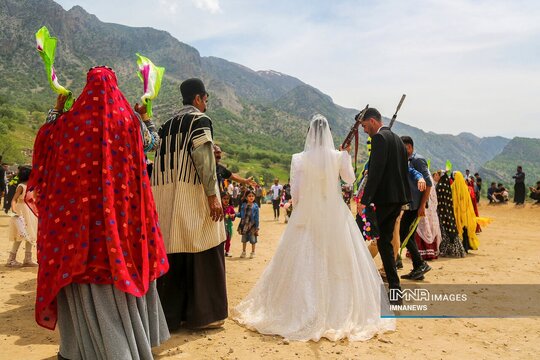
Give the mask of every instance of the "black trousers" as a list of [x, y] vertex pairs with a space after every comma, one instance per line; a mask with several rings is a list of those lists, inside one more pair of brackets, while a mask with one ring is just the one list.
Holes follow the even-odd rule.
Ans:
[[394, 250], [392, 244], [393, 233], [396, 220], [400, 213], [402, 205], [396, 204], [394, 205], [376, 205], [376, 216], [379, 229], [379, 239], [377, 242], [378, 251], [379, 251], [390, 289], [400, 289], [400, 282], [396, 267]]
[[279, 217], [280, 213], [280, 199], [276, 199], [278, 200], [272, 200], [273, 208], [275, 217]]
[[189, 328], [204, 326], [213, 322], [226, 319], [228, 315], [228, 310], [225, 273], [224, 242], [215, 247], [199, 253], [181, 253], [167, 254], [170, 266], [169, 272], [157, 279], [157, 288], [170, 332], [174, 331], [182, 325]]
[[525, 185], [524, 183], [516, 183], [514, 186], [514, 192], [515, 190], [514, 197], [514, 202], [517, 204], [523, 204], [525, 201], [526, 194], [524, 193], [526, 192]]
[[[403, 214], [400, 224], [400, 243], [403, 243], [409, 232], [409, 228], [416, 218], [418, 213], [418, 210], [406, 210]], [[413, 262], [413, 267], [416, 268], [423, 264], [423, 260], [418, 250], [415, 238], [416, 229], [407, 243], [406, 247], [410, 255]]]
[[16, 192], [17, 185], [9, 185], [7, 188], [7, 192], [5, 193], [4, 200], [4, 208], [5, 212], [8, 212], [9, 211], [11, 207], [11, 203], [14, 196]]

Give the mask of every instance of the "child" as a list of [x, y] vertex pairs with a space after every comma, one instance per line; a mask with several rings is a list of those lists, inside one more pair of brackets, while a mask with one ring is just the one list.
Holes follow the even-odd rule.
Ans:
[[289, 199], [287, 203], [285, 203], [284, 208], [285, 212], [286, 210], [285, 219], [285, 223], [289, 223], [288, 222], [292, 214], [293, 207], [292, 203], [292, 199]]
[[[23, 266], [28, 266], [33, 267], [39, 265], [32, 260], [32, 247], [36, 240], [37, 234], [37, 219], [30, 209], [24, 201], [26, 193], [26, 184], [30, 177], [31, 168], [27, 167], [20, 167], [18, 177], [19, 179], [15, 194], [11, 202], [11, 206], [13, 214], [10, 227], [10, 239], [14, 241], [6, 266], [10, 267]], [[21, 244], [22, 240], [25, 240], [25, 257], [22, 264], [16, 261], [17, 252]]]
[[224, 215], [225, 217], [224, 221], [225, 225], [226, 236], [225, 249], [225, 256], [229, 257], [231, 256], [229, 252], [233, 230], [232, 226], [236, 216], [234, 208], [230, 203], [230, 196], [227, 192], [223, 192], [221, 196]]
[[247, 242], [250, 242], [252, 246], [252, 250], [250, 258], [254, 258], [255, 254], [255, 249], [259, 228], [259, 208], [255, 202], [255, 192], [249, 189], [245, 194], [246, 202], [241, 205], [240, 213], [239, 215], [241, 219], [240, 223], [238, 227], [238, 231], [242, 236], [243, 251], [240, 257], [245, 259], [246, 255], [246, 250]]

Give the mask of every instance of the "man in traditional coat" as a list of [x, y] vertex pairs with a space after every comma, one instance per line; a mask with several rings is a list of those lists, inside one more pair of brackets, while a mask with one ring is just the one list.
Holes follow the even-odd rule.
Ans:
[[228, 315], [225, 276], [224, 243], [226, 239], [222, 208], [216, 174], [216, 164], [213, 152], [213, 131], [211, 119], [205, 114], [208, 95], [202, 80], [193, 78], [184, 81], [180, 86], [184, 107], [173, 117], [163, 124], [159, 130], [161, 145], [156, 154], [152, 179], [152, 185], [160, 223], [170, 265], [170, 271], [158, 281], [158, 290], [170, 331], [182, 326], [192, 328], [213, 328], [222, 326]]

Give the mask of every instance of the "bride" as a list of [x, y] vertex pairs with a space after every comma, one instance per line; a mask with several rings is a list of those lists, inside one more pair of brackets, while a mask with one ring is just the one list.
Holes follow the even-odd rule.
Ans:
[[339, 177], [349, 184], [354, 182], [355, 177], [348, 152], [335, 150], [327, 119], [318, 113], [312, 118], [306, 140], [304, 151], [292, 156], [290, 183], [294, 210], [273, 258], [249, 294], [234, 310], [235, 320], [249, 328], [264, 334], [278, 334], [289, 340], [317, 341], [324, 337], [333, 341], [346, 338], [352, 341], [371, 339], [375, 334], [395, 329], [395, 319], [381, 318], [381, 312], [389, 314], [389, 305], [381, 278], [352, 215], [342, 198], [339, 182]]

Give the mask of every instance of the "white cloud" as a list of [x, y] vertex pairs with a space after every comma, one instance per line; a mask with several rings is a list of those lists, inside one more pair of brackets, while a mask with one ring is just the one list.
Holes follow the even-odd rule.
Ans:
[[[409, 95], [400, 113], [401, 120], [425, 130], [448, 133], [471, 132], [480, 135], [531, 136], [540, 137], [540, 123], [536, 106], [540, 88], [540, 47], [540, 2], [533, 0], [413, 0], [406, 1], [306, 0], [194, 0], [188, 1], [160, 0], [159, 7], [149, 7], [141, 0], [116, 0], [113, 6], [109, 0], [58, 0], [61, 4], [78, 3], [105, 21], [137, 26], [150, 26], [168, 31], [181, 41], [195, 46], [203, 56], [217, 56], [259, 70], [271, 69], [297, 77], [331, 96], [338, 105], [360, 108], [368, 102], [379, 107], [385, 115], [391, 115], [402, 92]], [[132, 16], [133, 9], [143, 7], [146, 11], [144, 17]], [[508, 108], [512, 114], [512, 126], [508, 125]]]
[[197, 8], [208, 11], [211, 13], [216, 13], [220, 11], [220, 9], [219, 0], [194, 0], [194, 2]]
[[172, 14], [176, 14], [177, 13], [178, 3], [174, 0], [159, 0], [159, 3], [162, 8], [167, 12]]

